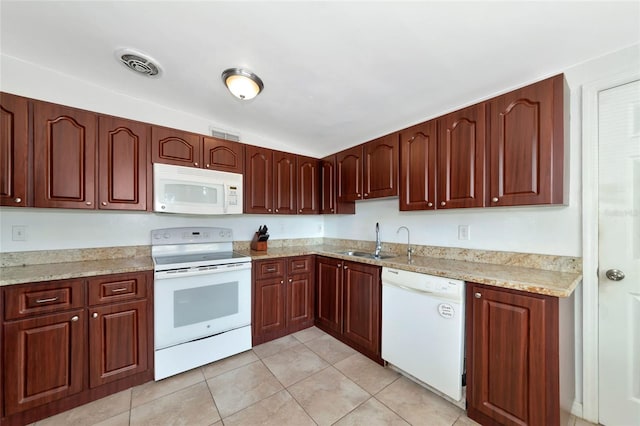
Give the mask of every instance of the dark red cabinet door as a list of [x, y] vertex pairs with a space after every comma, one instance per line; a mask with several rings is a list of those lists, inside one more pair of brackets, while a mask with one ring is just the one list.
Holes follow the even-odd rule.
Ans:
[[270, 214], [273, 210], [273, 151], [269, 149], [252, 146], [247, 145], [245, 151], [245, 159], [246, 165], [244, 179], [245, 186], [244, 191], [245, 213], [253, 213]]
[[114, 117], [100, 116], [99, 121], [98, 172], [99, 180], [98, 189], [99, 209], [137, 210], [147, 210], [147, 196], [150, 189], [150, 184], [147, 171], [149, 162], [148, 153], [150, 126], [143, 123], [126, 120]]
[[400, 132], [400, 198], [399, 207], [401, 211], [414, 210], [428, 210], [435, 209], [436, 199], [436, 180], [437, 126], [436, 121], [432, 120], [406, 129]]
[[343, 261], [336, 259], [321, 257], [317, 257], [316, 276], [316, 321], [318, 325], [334, 331], [338, 333], [342, 333], [342, 273]]
[[28, 175], [29, 171], [28, 152], [28, 99], [0, 92], [0, 161], [2, 165], [0, 169], [0, 206], [29, 206], [29, 184]]
[[5, 405], [5, 415], [9, 415], [48, 403], [82, 391], [85, 374], [85, 333], [86, 315], [84, 310], [74, 310], [63, 313], [46, 315], [17, 321], [5, 322], [3, 331], [4, 369], [3, 373]]
[[467, 392], [469, 417], [485, 424], [524, 425], [559, 425], [558, 342], [558, 298], [493, 288], [469, 282], [467, 289]]
[[343, 289], [343, 335], [349, 340], [373, 354], [380, 354], [380, 335], [381, 331], [380, 322], [381, 287], [380, 277], [381, 267], [354, 262], [344, 262]]
[[484, 203], [485, 123], [485, 107], [483, 103], [457, 111], [438, 119], [439, 134], [438, 147], [438, 194], [437, 209], [448, 208], [482, 207]]
[[76, 208], [95, 209], [96, 149], [96, 117], [94, 113], [39, 101], [34, 101], [34, 183], [35, 207]]
[[273, 196], [274, 212], [278, 214], [297, 214], [297, 166], [296, 155], [278, 151], [273, 151]]
[[242, 174], [244, 170], [244, 145], [240, 143], [212, 137], [204, 137], [203, 139], [204, 159], [203, 157], [204, 168]]
[[297, 156], [297, 202], [298, 214], [318, 214], [320, 210], [319, 202], [320, 198], [319, 192], [320, 190], [320, 160], [313, 158], [301, 156]]
[[342, 151], [336, 155], [336, 176], [337, 202], [353, 201], [362, 199], [363, 189], [363, 184], [362, 180], [363, 172], [363, 147], [361, 145]]
[[363, 188], [363, 199], [393, 196], [398, 196], [398, 133], [393, 133], [364, 144], [364, 165]]
[[532, 205], [539, 204], [561, 204], [563, 200], [564, 124], [563, 108], [564, 82], [563, 76], [559, 75], [508, 93], [489, 101], [489, 112], [491, 126], [489, 147], [490, 179], [488, 206]]
[[202, 167], [202, 138], [200, 135], [169, 128], [157, 126], [152, 126], [152, 159], [153, 163], [158, 163], [171, 164], [189, 167]]

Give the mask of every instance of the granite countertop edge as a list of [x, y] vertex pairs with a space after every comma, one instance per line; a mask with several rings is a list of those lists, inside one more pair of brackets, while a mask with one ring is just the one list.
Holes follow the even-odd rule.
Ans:
[[[339, 253], [349, 249], [344, 247], [323, 245], [321, 246], [295, 246], [270, 249], [266, 251], [238, 250], [239, 253], [249, 256], [254, 260], [262, 260], [304, 255], [320, 255], [374, 265], [394, 268], [456, 279], [532, 293], [557, 297], [569, 297], [582, 280], [582, 274], [574, 272], [563, 272], [509, 265], [484, 263], [419, 256], [415, 256], [410, 264], [405, 256], [396, 256], [381, 260], [356, 257]], [[153, 262], [150, 256], [128, 258], [112, 258], [108, 259], [18, 266], [0, 268], [0, 286], [35, 282], [77, 278], [111, 274], [136, 272], [153, 270]]]

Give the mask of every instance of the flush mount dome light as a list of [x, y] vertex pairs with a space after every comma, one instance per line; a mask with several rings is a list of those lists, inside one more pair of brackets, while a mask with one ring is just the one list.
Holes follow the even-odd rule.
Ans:
[[132, 49], [126, 48], [115, 51], [116, 59], [128, 68], [137, 73], [149, 77], [159, 77], [162, 71], [160, 65], [151, 57], [143, 53]]
[[226, 70], [222, 74], [222, 80], [231, 93], [238, 98], [242, 100], [248, 100], [253, 98], [259, 94], [263, 89], [264, 85], [261, 79], [256, 75], [248, 70], [237, 68], [231, 68]]

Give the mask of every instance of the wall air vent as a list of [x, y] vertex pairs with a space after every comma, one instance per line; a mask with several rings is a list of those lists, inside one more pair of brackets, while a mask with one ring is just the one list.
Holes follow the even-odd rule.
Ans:
[[225, 132], [225, 131], [212, 128], [210, 128], [211, 132], [211, 136], [215, 137], [215, 138], [238, 142], [240, 141], [240, 139], [239, 135], [236, 135]]
[[123, 65], [139, 74], [156, 78], [160, 76], [162, 69], [154, 59], [138, 51], [129, 48], [116, 51], [116, 57]]

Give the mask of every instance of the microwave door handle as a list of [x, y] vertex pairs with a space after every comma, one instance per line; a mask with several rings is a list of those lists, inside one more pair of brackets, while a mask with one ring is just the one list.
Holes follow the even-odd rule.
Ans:
[[229, 191], [228, 186], [227, 184], [223, 184], [223, 212], [226, 214], [228, 211], [228, 205], [229, 201], [228, 192]]

